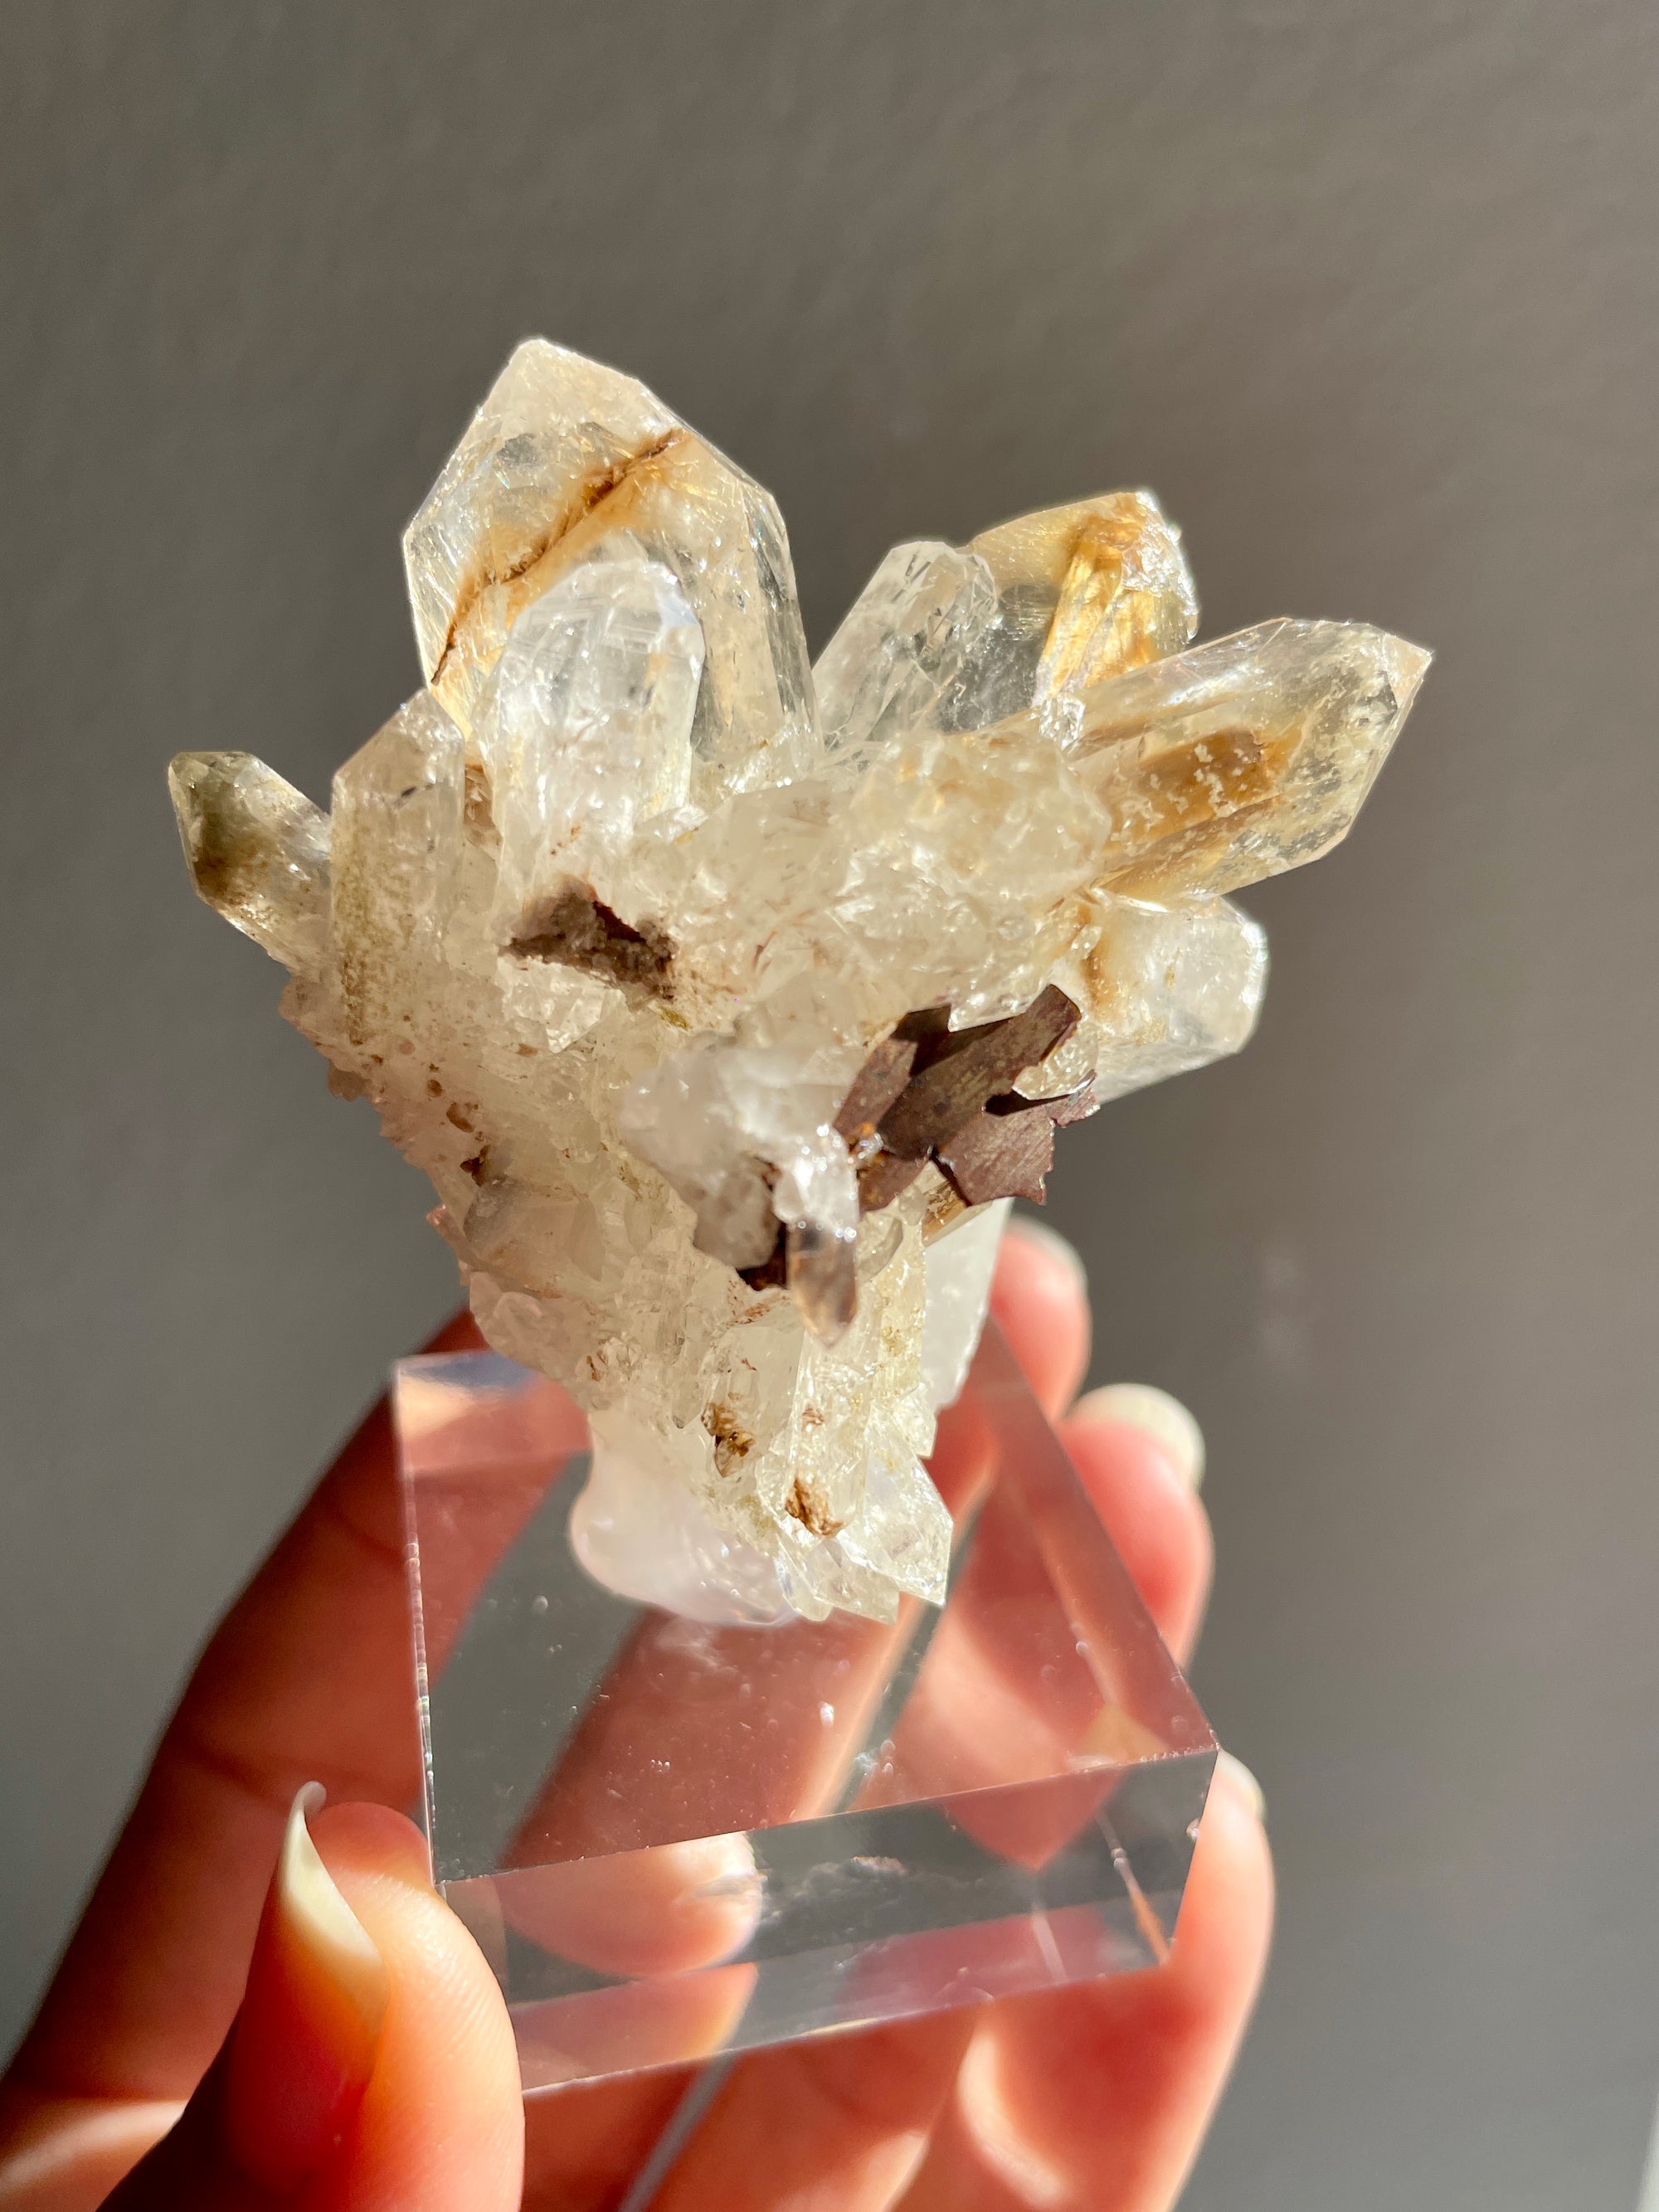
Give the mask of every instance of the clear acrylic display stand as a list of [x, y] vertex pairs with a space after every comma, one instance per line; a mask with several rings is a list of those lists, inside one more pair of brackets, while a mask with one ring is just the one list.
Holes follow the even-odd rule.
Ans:
[[488, 1352], [408, 1359], [393, 1378], [413, 1595], [428, 1831], [438, 1886], [491, 1960], [512, 2010], [526, 2091], [675, 2063], [1093, 1978], [1159, 1961], [1170, 1942], [1216, 1753], [1212, 1735], [1004, 1342], [989, 1327], [961, 1398], [943, 1414], [930, 1468], [957, 1528], [948, 1599], [942, 1608], [906, 1599], [892, 1627], [842, 1614], [770, 1628], [704, 1626], [616, 1596], [592, 1581], [570, 1553], [566, 1525], [588, 1463], [582, 1417], [555, 1384]]

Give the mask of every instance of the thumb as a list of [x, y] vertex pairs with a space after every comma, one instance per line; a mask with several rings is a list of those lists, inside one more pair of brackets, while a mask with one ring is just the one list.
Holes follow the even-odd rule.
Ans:
[[313, 1835], [306, 1814], [322, 1793], [312, 1787], [296, 1797], [259, 1928], [243, 2001], [225, 2045], [176, 2125], [106, 2201], [107, 2212], [258, 2212], [278, 2204], [302, 2212], [506, 2212], [520, 2203], [524, 2128], [513, 2034], [495, 1980], [471, 1938], [429, 1886], [424, 1844], [410, 1822], [386, 1808], [349, 1805], [320, 1815]]

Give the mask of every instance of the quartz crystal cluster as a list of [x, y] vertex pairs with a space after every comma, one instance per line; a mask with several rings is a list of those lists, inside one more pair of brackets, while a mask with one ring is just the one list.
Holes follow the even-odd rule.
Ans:
[[951, 1532], [921, 1462], [981, 1327], [1003, 1200], [1041, 1197], [1056, 1129], [1129, 1091], [1239, 1048], [1255, 1021], [1267, 973], [1262, 932], [1224, 894], [1317, 856], [1344, 835], [1399, 729], [1427, 663], [1420, 649], [1360, 624], [1280, 620], [1193, 648], [1198, 610], [1179, 535], [1148, 492], [1116, 492], [1007, 522], [960, 548], [926, 540], [893, 549], [812, 666], [774, 501], [634, 380], [543, 341], [528, 341], [510, 360], [405, 534], [407, 577], [426, 684], [336, 775], [328, 814], [248, 754], [185, 753], [171, 787], [196, 889], [292, 973], [283, 1010], [430, 1181], [485, 1337], [572, 1391], [590, 1416], [595, 1459], [572, 1536], [589, 1568], [612, 1586], [708, 1620], [894, 1613], [901, 1595], [942, 1596]]

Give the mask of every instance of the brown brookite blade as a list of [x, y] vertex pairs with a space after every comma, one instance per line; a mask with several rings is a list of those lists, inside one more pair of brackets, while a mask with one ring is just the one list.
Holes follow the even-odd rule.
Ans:
[[887, 1151], [906, 1158], [921, 1158], [943, 1146], [994, 1097], [1008, 1091], [1015, 1077], [1044, 1059], [1073, 1032], [1079, 1018], [1079, 1008], [1065, 993], [1051, 984], [1021, 1013], [970, 1029], [945, 1034], [880, 1122], [879, 1133]]
[[1097, 1111], [1103, 1103], [1098, 1094], [1097, 1077], [1092, 1073], [1071, 1093], [1030, 1103], [1042, 1104], [1056, 1128], [1069, 1127], [1089, 1117]]
[[1001, 1197], [1018, 1197], [1041, 1203], [1045, 1196], [1045, 1177], [1053, 1164], [1054, 1126], [1047, 1109], [1040, 1105], [1021, 1106], [1012, 1111], [980, 1113], [939, 1149], [937, 1158], [964, 1202], [974, 1206]]
[[927, 1164], [925, 1158], [905, 1159], [877, 1148], [871, 1158], [859, 1163], [856, 1170], [860, 1213], [879, 1211], [897, 1198], [919, 1176]]
[[861, 1067], [835, 1118], [834, 1127], [851, 1149], [874, 1134], [884, 1115], [902, 1094], [910, 1078], [918, 1048], [915, 1038], [902, 1034], [903, 1025], [875, 1048]]

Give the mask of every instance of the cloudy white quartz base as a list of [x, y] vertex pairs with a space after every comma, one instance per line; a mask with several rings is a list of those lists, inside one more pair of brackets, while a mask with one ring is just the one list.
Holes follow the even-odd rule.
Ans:
[[[643, 1432], [611, 1433], [602, 1417], [593, 1424], [592, 1462], [586, 1483], [570, 1515], [569, 1534], [573, 1551], [587, 1574], [611, 1592], [712, 1626], [773, 1626], [793, 1617], [775, 1566], [762, 1553], [720, 1528]], [[932, 1408], [939, 1412], [960, 1393], [984, 1327], [999, 1245], [1012, 1201], [1002, 1200], [975, 1211], [929, 1247], [926, 1255], [926, 1304], [922, 1344], [923, 1373]]]

